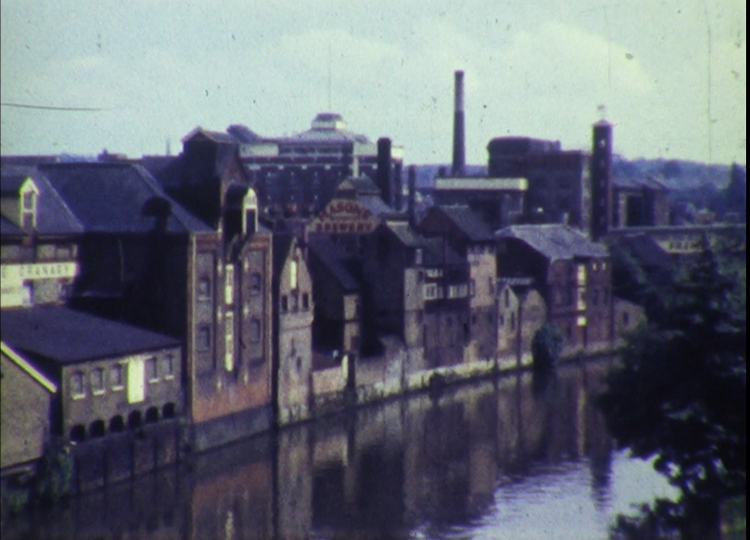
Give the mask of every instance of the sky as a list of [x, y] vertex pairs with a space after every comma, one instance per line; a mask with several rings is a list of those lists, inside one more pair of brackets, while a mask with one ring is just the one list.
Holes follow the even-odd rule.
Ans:
[[[614, 125], [614, 151], [628, 158], [684, 159], [714, 163], [746, 162], [746, 2], [742, 0], [495, 0], [385, 0], [375, 1], [339, 0], [223, 0], [203, 1], [163, 0], [3, 0], [0, 4], [0, 146], [1, 154], [98, 153], [105, 149], [134, 156], [181, 151], [181, 138], [197, 126], [219, 131], [237, 122], [266, 137], [288, 135], [306, 130], [317, 112], [332, 111], [342, 114], [351, 130], [375, 140], [383, 136], [404, 147], [406, 163], [447, 163], [451, 161], [454, 69], [465, 70], [466, 150], [468, 163], [485, 164], [489, 139], [511, 134], [557, 140], [567, 149], [589, 149], [592, 124], [604, 117]], [[73, 110], [23, 108], [14, 105], [97, 109]]]

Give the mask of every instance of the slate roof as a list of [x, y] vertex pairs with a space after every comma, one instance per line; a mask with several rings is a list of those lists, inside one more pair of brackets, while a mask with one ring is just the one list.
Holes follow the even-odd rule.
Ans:
[[666, 191], [668, 188], [662, 181], [652, 176], [647, 176], [645, 177], [617, 177], [613, 178], [613, 184], [616, 188], [638, 190], [645, 188], [660, 191]]
[[[3, 166], [0, 172], [4, 191], [6, 186], [16, 186], [15, 193], [26, 178], [31, 177], [38, 190], [36, 232], [41, 235], [64, 235], [77, 234], [84, 231], [83, 226], [43, 175], [32, 167], [13, 167]], [[11, 227], [4, 224], [2, 234], [15, 234]], [[15, 226], [9, 219], [8, 224]]]
[[13, 223], [8, 219], [3, 216], [0, 216], [0, 235], [5, 236], [23, 236], [25, 235], [24, 231]]
[[581, 233], [566, 225], [556, 224], [547, 224], [543, 225], [514, 225], [501, 229], [494, 234], [497, 239], [514, 238], [523, 242], [550, 260], [572, 259], [578, 257], [608, 257], [608, 252], [602, 244], [594, 243]]
[[128, 163], [72, 163], [39, 166], [41, 173], [86, 232], [131, 233], [144, 233], [154, 229], [155, 218], [149, 210], [155, 206], [154, 202], [161, 199], [170, 210], [166, 223], [166, 232], [173, 233], [207, 231], [211, 229], [167, 196], [155, 180], [142, 166]]
[[377, 218], [384, 216], [394, 215], [399, 214], [394, 209], [385, 203], [379, 195], [360, 195], [355, 199], [359, 202]]
[[326, 237], [309, 242], [309, 249], [314, 258], [322, 264], [346, 292], [352, 292], [360, 290], [360, 284], [353, 274], [347, 267], [346, 260], [348, 256], [339, 246]]
[[182, 138], [183, 143], [199, 135], [202, 135], [206, 138], [217, 143], [235, 145], [239, 142], [232, 134], [217, 131], [207, 130], [199, 126], [198, 126]]
[[629, 236], [623, 237], [617, 240], [626, 246], [637, 260], [643, 265], [647, 267], [659, 267], [663, 268], [670, 267], [673, 262], [671, 255], [659, 246], [655, 239], [647, 235], [639, 235], [635, 236]]
[[380, 196], [381, 192], [380, 189], [372, 179], [366, 176], [361, 176], [357, 177], [347, 178], [357, 194], [362, 195], [376, 195]]
[[424, 247], [425, 240], [414, 232], [407, 222], [403, 221], [388, 221], [383, 225], [394, 234], [402, 244], [408, 247]]
[[252, 143], [263, 139], [261, 137], [246, 126], [241, 124], [233, 124], [227, 127], [227, 133], [240, 143]]
[[100, 318], [86, 313], [59, 306], [46, 307], [22, 308], [4, 310], [0, 322], [3, 340], [15, 349], [37, 357], [48, 359], [59, 364], [68, 364], [90, 360], [134, 354], [182, 345], [178, 339], [128, 325], [123, 323]]
[[466, 259], [462, 257], [445, 242], [440, 238], [428, 238], [423, 241], [426, 248], [424, 254], [424, 266], [429, 267], [444, 266], [442, 265], [452, 266], [468, 264]]
[[17, 174], [7, 175], [3, 174], [0, 180], [0, 192], [4, 195], [15, 195], [19, 193], [20, 188], [29, 175]]
[[469, 241], [474, 242], [490, 241], [494, 240], [493, 232], [489, 225], [484, 222], [468, 205], [447, 205], [434, 207], [436, 209], [431, 211], [438, 211], [445, 215], [465, 236]]

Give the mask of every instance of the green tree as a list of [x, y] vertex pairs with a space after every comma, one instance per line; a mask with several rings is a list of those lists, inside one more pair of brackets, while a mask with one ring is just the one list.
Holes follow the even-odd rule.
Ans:
[[550, 323], [546, 323], [536, 331], [533, 337], [531, 346], [534, 365], [535, 369], [545, 369], [555, 367], [561, 354], [564, 339], [559, 329], [556, 325]]
[[620, 447], [628, 447], [635, 456], [646, 459], [656, 456], [655, 468], [681, 491], [679, 506], [669, 510], [670, 518], [681, 520], [683, 536], [705, 539], [719, 538], [719, 509], [722, 501], [746, 491], [746, 300], [739, 295], [738, 274], [724, 271], [715, 252], [704, 241], [704, 249], [698, 258], [676, 277], [670, 292], [664, 296], [663, 317], [642, 326], [630, 337], [622, 355], [622, 363], [608, 376], [608, 390], [599, 400], [611, 431]]

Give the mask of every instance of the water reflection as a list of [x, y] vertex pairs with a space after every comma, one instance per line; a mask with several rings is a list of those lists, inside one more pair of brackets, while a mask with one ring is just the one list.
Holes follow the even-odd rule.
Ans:
[[[75, 538], [284, 539], [519, 537], [602, 537], [612, 514], [613, 466], [615, 454], [602, 417], [593, 406], [593, 399], [602, 384], [608, 361], [565, 366], [545, 381], [528, 373], [450, 388], [438, 396], [419, 395], [283, 431], [274, 436], [261, 437], [196, 457], [187, 463], [79, 498], [67, 508], [43, 515], [3, 522], [3, 537]], [[648, 471], [645, 476], [658, 485], [660, 479]]]

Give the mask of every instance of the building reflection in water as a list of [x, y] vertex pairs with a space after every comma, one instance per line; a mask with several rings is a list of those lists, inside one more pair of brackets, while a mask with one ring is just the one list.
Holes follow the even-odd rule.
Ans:
[[613, 447], [602, 417], [593, 406], [595, 394], [602, 388], [608, 361], [564, 366], [549, 380], [535, 384], [531, 372], [447, 388], [440, 396], [418, 395], [280, 431], [194, 457], [191, 461], [86, 495], [51, 513], [4, 521], [3, 538], [20, 537], [57, 538], [249, 539], [346, 538], [410, 538], [416, 532], [431, 539], [447, 536], [451, 530], [480, 523], [501, 502], [497, 494], [509, 486], [530, 482], [541, 471], [554, 471], [568, 463], [584, 462], [590, 469], [591, 498], [596, 511], [605, 512], [610, 498], [610, 482]]

